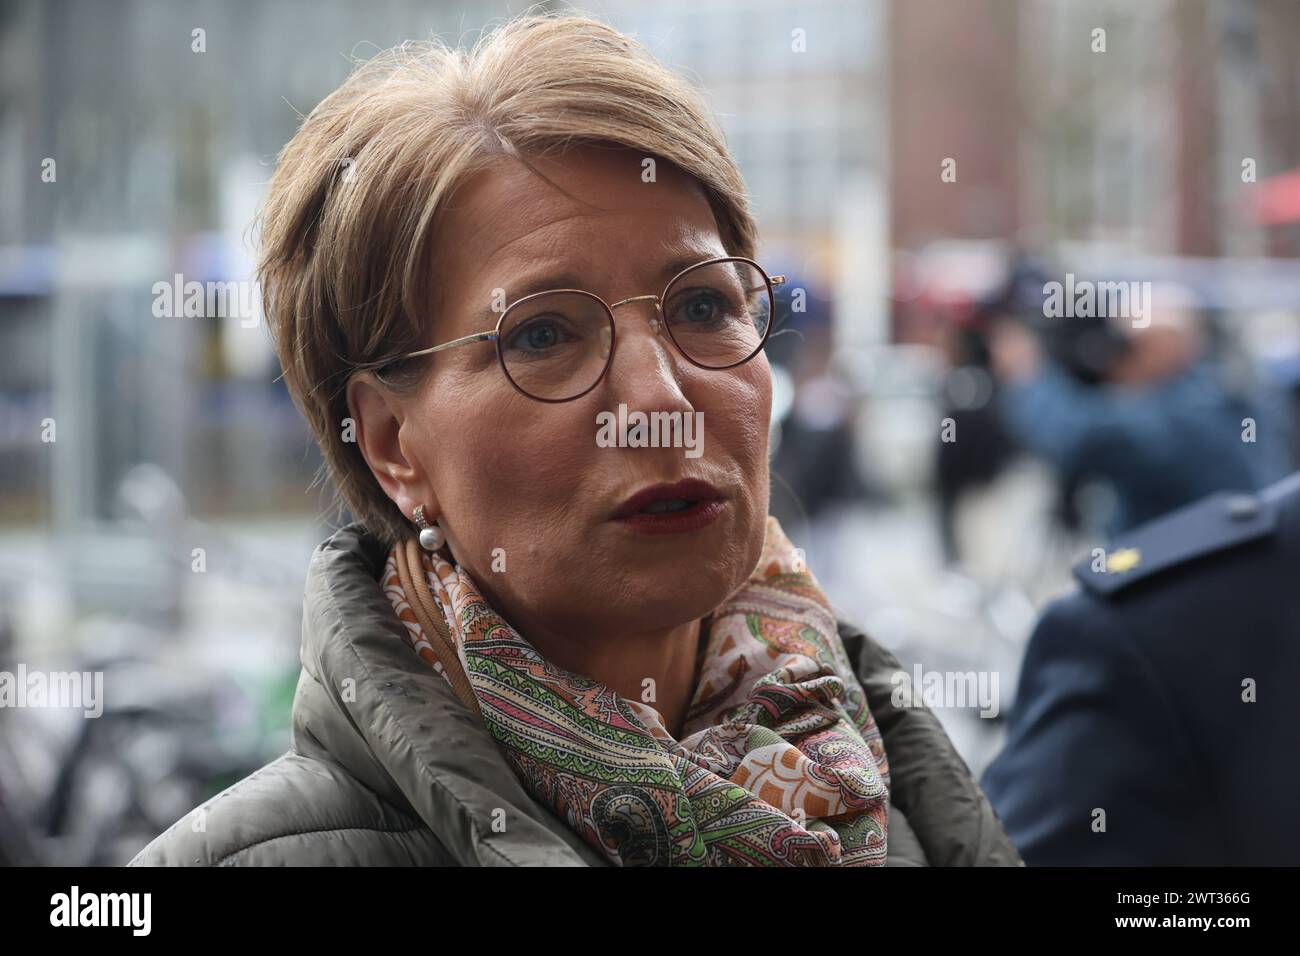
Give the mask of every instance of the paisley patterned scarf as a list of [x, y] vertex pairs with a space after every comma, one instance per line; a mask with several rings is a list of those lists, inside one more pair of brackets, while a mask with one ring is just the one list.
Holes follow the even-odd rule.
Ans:
[[883, 742], [841, 641], [830, 605], [773, 517], [768, 518], [762, 558], [751, 578], [702, 623], [700, 667], [681, 741], [673, 739], [653, 706], [623, 697], [604, 685], [550, 664], [487, 603], [465, 570], [409, 541], [389, 554], [381, 584], [406, 628], [408, 642], [480, 716], [525, 788], [615, 865], [879, 865], [885, 861], [889, 772]]

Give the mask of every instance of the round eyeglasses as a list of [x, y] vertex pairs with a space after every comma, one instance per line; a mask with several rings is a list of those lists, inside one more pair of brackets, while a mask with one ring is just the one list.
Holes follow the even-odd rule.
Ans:
[[583, 396], [597, 386], [610, 368], [616, 337], [613, 309], [637, 301], [654, 301], [653, 332], [664, 331], [685, 360], [703, 369], [722, 370], [742, 365], [760, 352], [770, 333], [774, 311], [774, 287], [786, 281], [784, 276], [769, 276], [755, 261], [741, 257], [717, 257], [686, 268], [670, 280], [662, 295], [636, 295], [611, 304], [592, 293], [575, 289], [550, 290], [527, 295], [508, 305], [494, 328], [366, 367], [378, 368], [480, 341], [494, 341], [501, 368], [512, 385], [526, 396], [542, 402], [564, 402]]

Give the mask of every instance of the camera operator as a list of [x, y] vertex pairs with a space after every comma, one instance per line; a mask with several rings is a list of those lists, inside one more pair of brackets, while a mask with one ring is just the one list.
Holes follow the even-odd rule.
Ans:
[[1125, 318], [1056, 319], [1038, 335], [1023, 323], [1007, 320], [997, 322], [990, 343], [993, 371], [1000, 384], [1001, 408], [1008, 428], [1023, 447], [1043, 457], [1056, 468], [1067, 488], [1089, 478], [1104, 480], [1115, 493], [1116, 509], [1105, 529], [1112, 534], [1142, 523], [1219, 490], [1254, 491], [1285, 475], [1290, 467], [1288, 447], [1276, 414], [1226, 387], [1209, 357], [1204, 330], [1189, 295], [1177, 286], [1156, 288], [1146, 325], [1139, 327]]

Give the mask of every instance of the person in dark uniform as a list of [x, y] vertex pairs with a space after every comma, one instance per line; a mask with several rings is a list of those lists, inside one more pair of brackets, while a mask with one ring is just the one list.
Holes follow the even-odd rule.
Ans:
[[1049, 606], [1028, 645], [1005, 748], [987, 770], [982, 785], [1018, 849], [1029, 865], [1300, 865], [1300, 530], [1300, 477], [1300, 471], [1263, 491], [1249, 494], [1221, 492], [1125, 533], [1074, 568], [1081, 589]]

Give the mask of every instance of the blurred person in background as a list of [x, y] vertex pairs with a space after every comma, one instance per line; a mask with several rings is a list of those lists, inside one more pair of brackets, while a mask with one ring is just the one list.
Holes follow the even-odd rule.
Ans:
[[935, 473], [938, 495], [938, 521], [945, 562], [958, 565], [962, 561], [956, 528], [958, 508], [965, 492], [987, 485], [1000, 475], [1018, 449], [998, 409], [997, 383], [992, 376], [988, 334], [993, 322], [1003, 315], [1001, 301], [973, 303], [955, 310], [939, 330], [939, 345], [948, 366], [941, 397], [941, 421], [953, 423], [954, 434], [961, 436], [961, 441], [944, 440], [942, 433], [935, 446]]
[[[179, 821], [136, 856], [135, 864], [841, 865], [1018, 864], [1019, 859], [971, 774], [929, 709], [893, 704], [898, 659], [836, 615], [768, 508], [768, 441], [772, 384], [765, 353], [775, 280], [753, 261], [758, 238], [739, 171], [701, 97], [637, 43], [596, 19], [564, 15], [514, 19], [466, 53], [435, 44], [400, 47], [365, 64], [312, 112], [281, 155], [264, 210], [260, 274], [285, 378], [357, 520], [318, 547], [308, 577], [292, 750]], [[620, 407], [704, 417], [708, 439], [694, 458], [675, 448], [601, 445], [596, 424]]]
[[1257, 491], [1286, 473], [1290, 466], [1290, 440], [1279, 404], [1238, 394], [1226, 387], [1208, 353], [1205, 332], [1189, 294], [1178, 286], [1155, 287], [1147, 325], [1137, 328], [1128, 317], [1054, 319], [1046, 330], [1048, 346], [1022, 321], [1001, 321], [991, 339], [992, 367], [1002, 386], [1000, 408], [1016, 441], [1052, 464], [1067, 489], [1092, 479], [1103, 480], [1115, 494], [1115, 510], [1107, 524], [1109, 534], [1128, 529], [1218, 490]]
[[986, 791], [1029, 865], [1300, 865], [1300, 771], [1295, 758], [1300, 709], [1300, 485], [1299, 472], [1258, 494], [1222, 492], [1119, 536], [1104, 556], [1087, 558], [1074, 569], [1081, 588], [1049, 606], [1031, 639], [1022, 669], [1006, 747], [983, 775]]
[[[775, 330], [766, 351], [770, 362], [788, 371], [794, 394], [786, 415], [780, 421], [779, 445], [772, 459], [771, 472], [782, 486], [774, 491], [771, 512], [786, 527], [797, 527], [802, 520], [814, 521], [834, 505], [862, 501], [870, 492], [859, 469], [854, 451], [858, 413], [857, 400], [837, 377], [833, 363], [834, 349], [831, 302], [812, 285], [790, 276], [776, 294], [778, 314], [787, 320], [782, 329], [792, 334], [781, 335]], [[804, 291], [802, 312], [792, 308], [791, 293], [796, 289]]]

